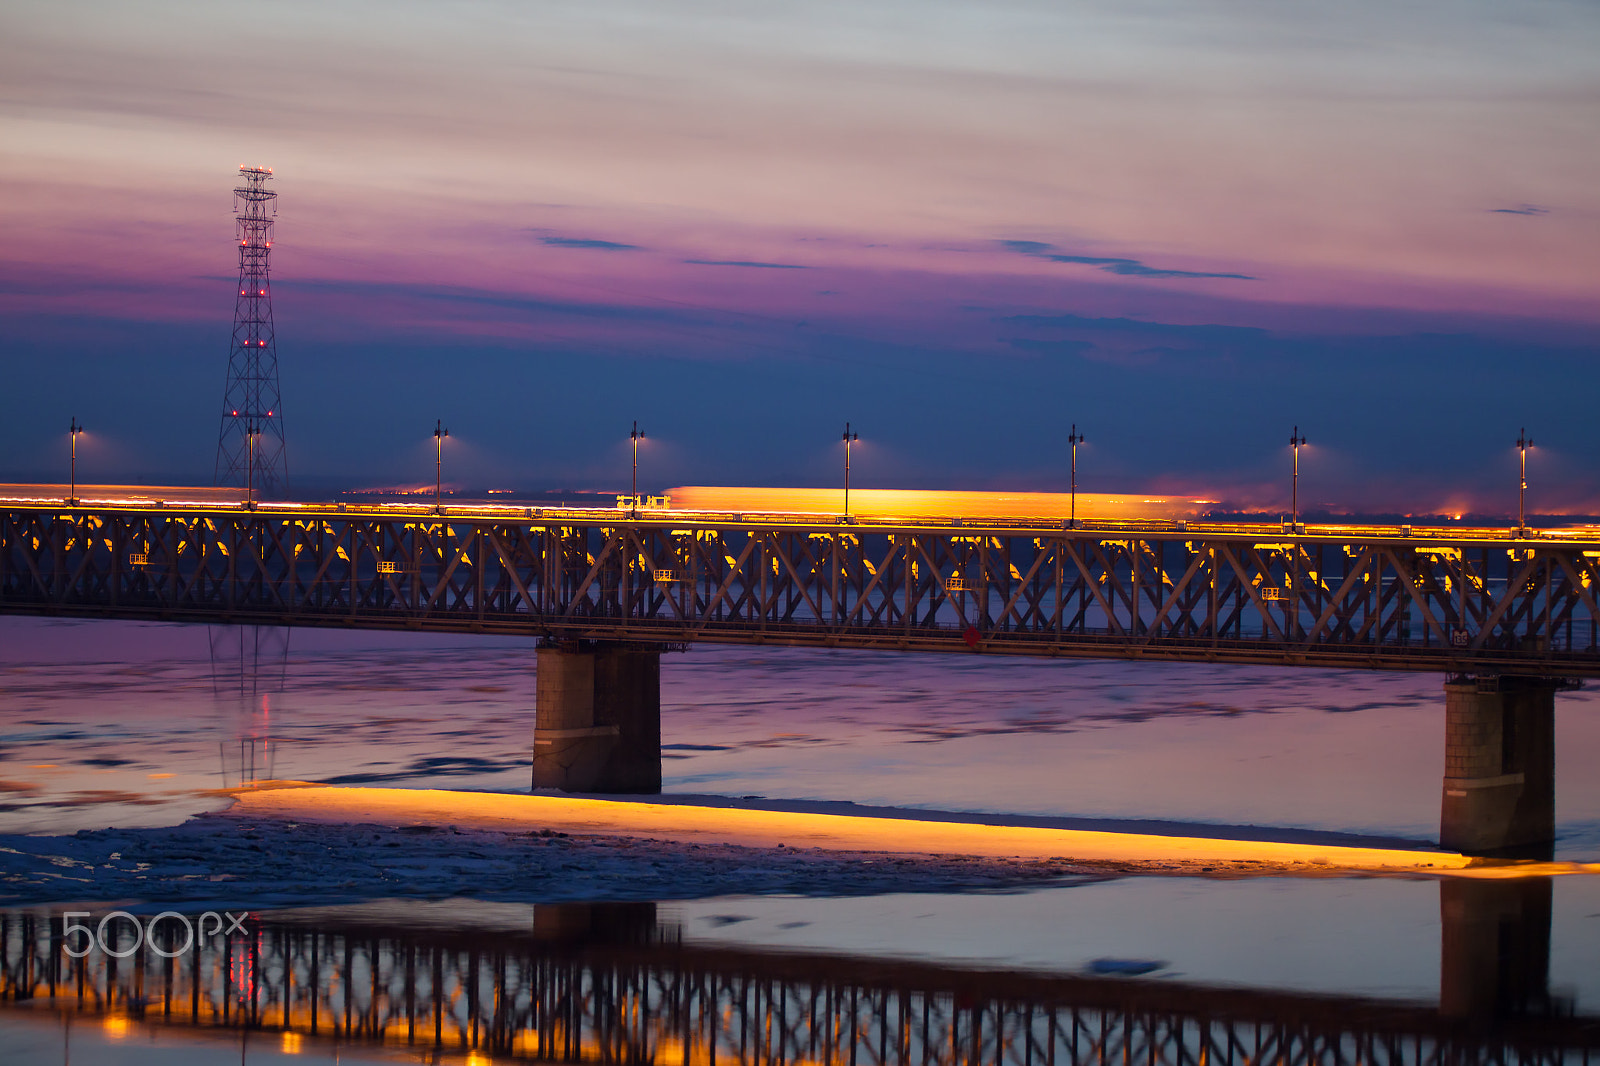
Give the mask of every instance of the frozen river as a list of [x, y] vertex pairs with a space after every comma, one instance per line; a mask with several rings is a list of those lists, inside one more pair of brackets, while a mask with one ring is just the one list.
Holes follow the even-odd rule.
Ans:
[[[1443, 744], [1441, 679], [1435, 676], [1111, 662], [1056, 662], [713, 647], [663, 657], [664, 791], [760, 804], [817, 802], [1093, 822], [1114, 827], [1272, 836], [1317, 830], [1394, 842], [1430, 840], [1436, 834]], [[530, 786], [535, 658], [531, 641], [420, 635], [230, 630], [156, 624], [0, 618], [0, 833], [51, 837], [112, 829], [137, 835], [186, 832], [229, 805], [223, 790], [267, 780], [522, 792]], [[666, 892], [658, 916], [682, 942], [760, 952], [838, 954], [1042, 974], [1083, 974], [1128, 963], [1159, 980], [1217, 988], [1367, 997], [1423, 1005], [1439, 1002], [1452, 907], [1435, 880], [1118, 878], [956, 890], [832, 882], [815, 891], [724, 890], [704, 899]], [[1543, 884], [1513, 935], [1544, 943], [1542, 1000], [1579, 1013], [1600, 1013], [1600, 877], [1564, 877]], [[1590, 691], [1558, 697], [1558, 858], [1595, 862], [1600, 851], [1600, 707]], [[181, 1061], [191, 1050], [153, 1034], [11, 1011], [0, 1014], [0, 1040], [29, 1051], [20, 1062], [61, 1062], [69, 1031], [79, 1033], [72, 1061]], [[475, 885], [431, 886], [423, 899], [389, 900], [376, 888], [369, 903], [406, 928], [529, 927], [533, 907], [553, 898], [530, 886], [524, 902], [476, 899]], [[11, 896], [12, 914], [55, 915], [51, 903], [152, 914], [164, 901], [97, 896], [95, 862], [59, 901]], [[604, 866], [595, 868], [594, 898], [609, 898]], [[260, 1062], [284, 1049], [257, 1042]]]

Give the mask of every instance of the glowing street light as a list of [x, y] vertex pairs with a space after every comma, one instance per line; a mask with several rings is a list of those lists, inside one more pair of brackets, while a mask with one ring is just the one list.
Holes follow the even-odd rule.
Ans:
[[637, 420], [633, 420], [630, 436], [632, 447], [632, 482], [630, 502], [630, 516], [637, 518], [639, 497], [637, 487], [638, 455], [639, 443], [645, 436], [638, 428]]
[[1298, 528], [1298, 462], [1300, 448], [1306, 444], [1306, 438], [1300, 434], [1296, 424], [1290, 438], [1289, 443], [1293, 450], [1292, 497], [1291, 522], [1294, 527]]
[[76, 423], [75, 415], [71, 418], [69, 431], [71, 455], [70, 462], [70, 481], [69, 496], [66, 501], [69, 506], [76, 506], [78, 502], [75, 488], [76, 480], [75, 473], [76, 451], [76, 440], [79, 435], [84, 432], [84, 427]]
[[842, 440], [845, 446], [844, 514], [844, 518], [848, 523], [849, 517], [849, 501], [851, 462], [851, 448], [854, 443], [859, 441], [859, 435], [851, 431], [850, 423], [847, 422], [842, 436]]
[[436, 498], [435, 513], [442, 514], [442, 452], [443, 442], [449, 435], [448, 429], [442, 426], [442, 419], [436, 419], [436, 429], [434, 435], [436, 442]]
[[1525, 509], [1525, 495], [1527, 486], [1526, 471], [1527, 450], [1534, 446], [1534, 441], [1526, 436], [1525, 427], [1519, 430], [1519, 437], [1515, 443], [1519, 450], [1520, 464], [1519, 491], [1518, 534], [1522, 536], [1526, 532]]
[[1076, 495], [1076, 461], [1078, 445], [1084, 442], [1084, 436], [1077, 433], [1075, 422], [1069, 435], [1069, 443], [1071, 447], [1071, 502], [1070, 525], [1076, 529], [1075, 499]]

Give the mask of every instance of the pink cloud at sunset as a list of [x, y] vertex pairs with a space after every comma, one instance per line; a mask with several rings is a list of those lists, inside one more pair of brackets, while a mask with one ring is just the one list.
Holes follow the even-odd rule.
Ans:
[[[150, 248], [153, 229], [191, 249], [192, 273], [213, 273], [225, 166], [270, 156], [293, 196], [293, 247], [318, 278], [364, 277], [541, 292], [554, 274], [644, 272], [665, 290], [706, 284], [682, 259], [1059, 279], [1062, 285], [1097, 285], [1094, 267], [1033, 261], [993, 250], [1000, 239], [1040, 240], [1078, 257], [1130, 258], [1158, 269], [1249, 274], [1250, 283], [1149, 277], [1146, 289], [1201, 289], [1266, 302], [1594, 315], [1597, 203], [1591, 139], [1578, 136], [1595, 103], [1581, 56], [1595, 29], [1568, 7], [1544, 4], [1532, 25], [1465, 17], [1441, 38], [1425, 7], [1358, 6], [1342, 20], [1258, 5], [1204, 4], [1181, 15], [1135, 4], [1112, 16], [1085, 6], [1004, 5], [980, 20], [949, 2], [914, 18], [898, 6], [757, 11], [708, 3], [667, 19], [646, 5], [606, 4], [587, 11], [479, 6], [460, 19], [409, 8], [369, 20], [310, 6], [250, 28], [250, 52], [238, 54], [244, 14], [171, 6], [183, 29], [109, 6], [76, 5], [80, 18], [13, 15], [6, 67], [7, 267], [103, 274], [107, 242]], [[645, 265], [530, 254], [528, 231], [584, 235], [650, 250]], [[1364, 27], [1387, 38], [1377, 45], [1356, 35]]]

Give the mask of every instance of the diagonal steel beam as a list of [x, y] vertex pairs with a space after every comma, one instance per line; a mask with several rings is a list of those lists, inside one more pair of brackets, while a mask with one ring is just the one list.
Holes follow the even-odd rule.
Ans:
[[1365, 575], [1364, 566], [1369, 565], [1373, 549], [1368, 547], [1362, 549], [1360, 556], [1349, 563], [1345, 577], [1336, 593], [1328, 600], [1327, 604], [1303, 640], [1304, 645], [1316, 644], [1322, 631], [1340, 608], [1356, 585], [1365, 585]]
[[562, 617], [570, 618], [574, 616], [580, 603], [585, 603], [588, 592], [596, 577], [600, 574], [605, 563], [617, 545], [622, 527], [613, 527], [604, 542], [599, 553], [597, 553], [586, 575], [574, 593], [571, 601]]
[[1474, 651], [1480, 650], [1487, 639], [1514, 604], [1520, 601], [1529, 579], [1536, 568], [1539, 560], [1537, 551], [1529, 549], [1527, 558], [1520, 569], [1508, 581], [1504, 593], [1472, 639], [1470, 649]]
[[1149, 644], [1156, 637], [1165, 621], [1166, 617], [1190, 582], [1199, 570], [1205, 558], [1203, 553], [1195, 552], [1188, 567], [1180, 579], [1172, 584], [1172, 590], [1161, 604], [1141, 643]]
[[1119, 636], [1126, 635], [1127, 631], [1117, 619], [1098, 583], [1091, 574], [1083, 558], [1077, 550], [1075, 543], [1069, 539], [1062, 539], [1061, 545], [1078, 570], [1085, 588], [1091, 593], [1107, 619], [1108, 626], [1114, 634]]
[[1402, 563], [1397, 554], [1391, 549], [1385, 547], [1384, 552], [1397, 572], [1401, 576], [1412, 601], [1421, 613], [1425, 624], [1425, 633], [1429, 627], [1436, 632], [1444, 645], [1449, 647], [1449, 636], [1447, 630], [1434, 616], [1427, 602], [1419, 595], [1416, 585], [1417, 578], [1421, 577], [1421, 573], [1414, 574]]
[[[1021, 579], [996, 618], [995, 628], [1003, 628], [1007, 617], [1014, 613], [1018, 602], [1034, 579], [1044, 563], [1053, 554], [1036, 548], [1034, 560], [1026, 574]], [[1018, 612], [1017, 617], [1018, 628], [1026, 626], [1022, 615]], [[1032, 602], [1036, 610], [1038, 597]]]
[[1221, 549], [1223, 556], [1237, 574], [1241, 591], [1247, 595], [1250, 602], [1256, 609], [1276, 639], [1281, 642], [1286, 641], [1282, 628], [1277, 621], [1265, 607], [1263, 602], [1260, 598], [1252, 577], [1241, 564], [1230, 545], [1224, 544]]
[[729, 567], [725, 577], [701, 614], [702, 623], [710, 621], [718, 607], [729, 594], [738, 578], [742, 573], [757, 545], [758, 541], [754, 535], [747, 537], [746, 542], [738, 557]]

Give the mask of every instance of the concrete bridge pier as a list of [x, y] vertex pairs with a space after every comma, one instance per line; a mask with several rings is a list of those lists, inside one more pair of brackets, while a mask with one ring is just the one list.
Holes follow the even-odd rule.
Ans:
[[660, 652], [609, 642], [574, 642], [539, 648], [537, 652], [535, 748], [532, 787], [577, 792], [652, 794], [661, 792], [660, 723]]
[[1548, 858], [1554, 842], [1554, 692], [1567, 685], [1557, 679], [1512, 677], [1453, 677], [1446, 682], [1446, 753], [1440, 831], [1440, 846], [1468, 854]]

